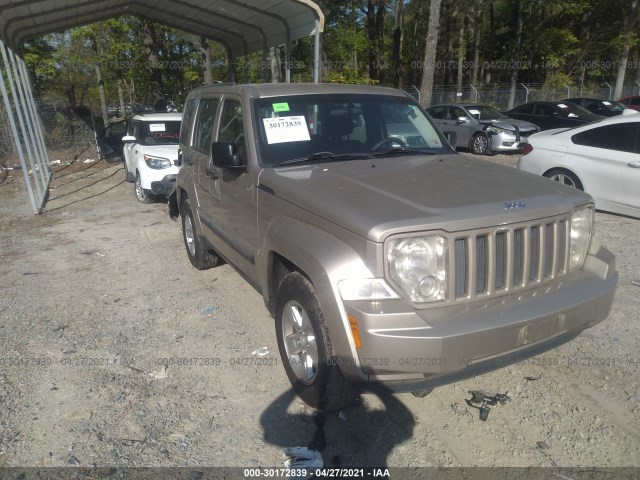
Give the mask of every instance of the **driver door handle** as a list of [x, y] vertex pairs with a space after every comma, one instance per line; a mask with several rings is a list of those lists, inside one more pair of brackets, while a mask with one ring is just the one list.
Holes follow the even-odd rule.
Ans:
[[219, 177], [219, 175], [214, 171], [208, 168], [205, 171], [206, 176], [207, 176], [213, 179], [218, 179]]

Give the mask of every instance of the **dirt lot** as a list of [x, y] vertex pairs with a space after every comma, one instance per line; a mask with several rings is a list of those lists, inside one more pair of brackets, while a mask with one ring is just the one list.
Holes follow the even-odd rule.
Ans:
[[[260, 296], [227, 265], [203, 273], [192, 268], [184, 251], [179, 225], [169, 220], [165, 204], [142, 205], [135, 200], [132, 185], [124, 182], [122, 165], [100, 163], [56, 171], [46, 212], [36, 218], [30, 214], [20, 177], [12, 172], [0, 186], [0, 391], [0, 466], [191, 466], [283, 467], [283, 447], [308, 445], [316, 430], [310, 410], [292, 394], [277, 352], [273, 325]], [[531, 361], [436, 390], [427, 397], [364, 395], [355, 407], [326, 415], [324, 460], [325, 466], [445, 466], [640, 467], [640, 244], [640, 220], [598, 212], [597, 229], [603, 243], [616, 254], [620, 281], [611, 317], [571, 343]], [[510, 401], [492, 408], [486, 423], [479, 420], [479, 411], [466, 404], [472, 390], [509, 395]], [[496, 156], [489, 160], [514, 165], [516, 157]], [[261, 358], [252, 353], [263, 346], [271, 353]]]

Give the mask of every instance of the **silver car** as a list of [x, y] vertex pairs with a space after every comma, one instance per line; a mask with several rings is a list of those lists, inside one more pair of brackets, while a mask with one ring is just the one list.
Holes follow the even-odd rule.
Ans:
[[540, 130], [536, 125], [527, 121], [512, 119], [490, 106], [477, 104], [441, 104], [430, 108], [426, 111], [444, 133], [452, 140], [451, 133], [455, 133], [455, 147], [469, 148], [474, 154], [485, 154], [493, 152], [515, 152], [519, 150], [519, 144], [526, 141], [529, 135], [536, 133]]

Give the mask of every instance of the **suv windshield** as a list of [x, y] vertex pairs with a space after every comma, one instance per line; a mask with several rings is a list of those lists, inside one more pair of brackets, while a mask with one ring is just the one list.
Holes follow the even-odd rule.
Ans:
[[181, 121], [146, 121], [141, 123], [141, 128], [140, 143], [143, 145], [171, 145], [178, 144], [179, 140], [179, 134], [181, 125]]
[[420, 108], [408, 98], [374, 95], [325, 95], [301, 95], [256, 99], [254, 108], [261, 162], [266, 167], [292, 162], [299, 159], [318, 161], [341, 160], [368, 158], [372, 155], [389, 153], [398, 154], [430, 154], [451, 153], [447, 143]]

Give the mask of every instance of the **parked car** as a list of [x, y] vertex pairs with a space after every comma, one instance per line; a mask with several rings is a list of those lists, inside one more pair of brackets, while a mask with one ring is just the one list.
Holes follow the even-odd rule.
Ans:
[[592, 196], [598, 209], [640, 218], [640, 115], [635, 113], [630, 115], [622, 115], [606, 119], [599, 122], [568, 130], [552, 130], [540, 133], [530, 137], [518, 164], [519, 169], [544, 176], [586, 192]]
[[318, 84], [262, 84], [258, 85], [214, 85], [195, 88], [187, 97], [180, 140], [183, 161], [169, 205], [170, 214], [181, 217], [186, 255], [196, 269], [212, 268], [224, 259], [261, 293], [274, 320], [277, 343], [284, 368], [297, 394], [312, 407], [330, 410], [349, 404], [359, 389], [383, 384], [387, 389], [425, 394], [434, 387], [492, 370], [560, 345], [607, 317], [618, 282], [613, 255], [593, 240], [593, 204], [590, 196], [519, 170], [455, 154], [440, 131], [410, 95], [393, 89], [356, 85]]
[[113, 162], [119, 162], [124, 160], [123, 151], [124, 145], [123, 136], [127, 135], [128, 129], [128, 123], [123, 120], [110, 123], [109, 126], [99, 133], [97, 139], [102, 157], [108, 161]]
[[528, 136], [539, 131], [537, 126], [529, 122], [510, 118], [489, 105], [471, 104], [443, 104], [433, 106], [426, 111], [429, 115], [446, 135], [450, 132], [455, 132], [456, 143], [455, 147], [469, 148], [474, 154], [484, 154], [492, 152], [517, 152], [520, 142], [525, 142]]
[[592, 113], [606, 117], [610, 117], [622, 114], [623, 111], [629, 107], [619, 102], [611, 100], [604, 100], [592, 98], [580, 97], [576, 97], [563, 100], [560, 102], [571, 102], [584, 108]]
[[636, 110], [640, 110], [640, 96], [628, 96], [630, 97], [623, 98], [619, 100], [619, 102], [627, 106], [628, 108]]
[[126, 180], [135, 184], [135, 193], [138, 200], [143, 203], [150, 203], [157, 197], [166, 196], [172, 191], [179, 168], [178, 163], [178, 146], [182, 115], [178, 113], [165, 113], [163, 114], [137, 115], [129, 122], [127, 135], [122, 138], [124, 144], [124, 164]]
[[591, 122], [601, 120], [602, 116], [596, 115], [577, 105], [567, 101], [552, 102], [545, 101], [529, 102], [504, 113], [510, 117], [531, 122], [538, 126], [541, 131], [558, 128], [571, 128]]

